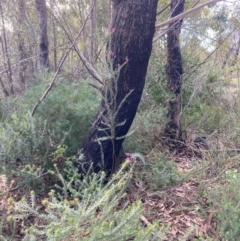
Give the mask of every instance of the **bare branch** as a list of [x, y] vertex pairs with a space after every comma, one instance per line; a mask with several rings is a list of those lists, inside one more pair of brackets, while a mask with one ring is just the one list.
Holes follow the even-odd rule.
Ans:
[[77, 36], [74, 40], [71, 40], [72, 43], [69, 48], [65, 53], [61, 60], [56, 72], [52, 80], [49, 85], [49, 86], [44, 93], [40, 99], [38, 100], [33, 109], [31, 115], [32, 117], [35, 114], [36, 110], [41, 102], [45, 99], [47, 95], [51, 90], [55, 82], [63, 64], [65, 61], [69, 53], [72, 49], [72, 48], [76, 46], [76, 43], [79, 37], [84, 29], [86, 22], [91, 12], [91, 10], [85, 21], [82, 27]]
[[210, 1], [203, 3], [184, 12], [183, 13], [176, 16], [163, 22], [156, 25], [155, 26], [155, 30], [158, 30], [163, 27], [172, 23], [185, 17], [191, 13], [196, 11], [210, 4], [216, 3], [221, 1], [225, 1], [223, 0], [210, 0]]
[[[30, 57], [28, 57], [22, 60], [17, 62], [16, 64], [16, 61], [13, 65], [12, 63], [11, 66], [12, 68], [22, 64], [23, 63], [28, 61], [32, 59], [36, 59], [38, 56], [38, 54], [37, 54], [35, 55], [34, 55]], [[60, 48], [72, 42], [68, 41], [68, 42], [61, 44], [54, 48], [51, 48], [50, 51], [54, 50], [58, 48]], [[9, 71], [9, 68], [6, 68], [0, 72], [0, 75], [5, 73]]]
[[[73, 44], [72, 46], [81, 60], [84, 65], [88, 71], [92, 76], [95, 79], [102, 85], [104, 85], [101, 77], [93, 66], [79, 49], [75, 41], [75, 44], [70, 35], [70, 34], [65, 28], [59, 19], [53, 15], [61, 26], [68, 38]], [[92, 12], [93, 10], [94, 5], [92, 5], [88, 15], [83, 26], [84, 27], [88, 18]], [[63, 19], [65, 23], [68, 28], [69, 29], [70, 29], [69, 25], [65, 19], [63, 15], [62, 18]], [[49, 12], [51, 13], [50, 10]]]
[[48, 93], [49, 93], [53, 86], [55, 81], [56, 81], [58, 75], [60, 71], [62, 66], [66, 59], [70, 51], [71, 51], [73, 46], [75, 45], [77, 40], [81, 34], [84, 28], [84, 24], [77, 36], [74, 40], [69, 48], [65, 53], [61, 60], [56, 72], [53, 78], [48, 87], [42, 96], [35, 105], [32, 111], [31, 116], [33, 116], [35, 114], [36, 110], [41, 102], [45, 99]]
[[31, 115], [32, 117], [35, 113], [37, 108], [41, 102], [45, 99], [47, 95], [50, 91], [51, 90], [58, 75], [64, 62], [65, 62], [66, 58], [71, 50], [71, 46], [66, 52], [64, 56], [62, 58], [55, 74], [53, 78], [48, 87], [42, 96], [35, 105], [32, 111]]

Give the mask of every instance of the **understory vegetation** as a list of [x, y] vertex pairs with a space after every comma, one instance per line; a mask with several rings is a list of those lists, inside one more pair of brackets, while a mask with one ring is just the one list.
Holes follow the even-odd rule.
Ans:
[[[187, 80], [183, 88], [182, 124], [186, 141], [186, 148], [172, 153], [165, 148], [162, 136], [166, 120], [166, 100], [171, 97], [165, 90], [164, 76], [158, 80], [152, 77], [150, 72], [148, 76], [146, 89], [136, 117], [132, 126], [133, 133], [125, 141], [116, 172], [106, 184], [104, 173], [86, 175], [80, 178], [74, 167], [74, 157], [92, 122], [96, 113], [99, 98], [94, 89], [83, 81], [78, 81], [59, 78], [51, 92], [44, 102], [40, 104], [35, 116], [31, 117], [31, 110], [48, 83], [50, 75], [38, 76], [22, 94], [1, 100], [0, 150], [1, 158], [1, 183], [0, 187], [1, 203], [1, 240], [170, 240], [237, 240], [239, 236], [239, 179], [239, 143], [240, 119], [238, 86], [229, 79], [220, 74], [210, 72], [204, 76], [199, 76], [200, 71], [195, 73], [195, 77]], [[204, 137], [206, 146], [198, 146], [195, 141], [197, 137]], [[197, 79], [201, 78], [200, 86]], [[227, 99], [220, 98], [223, 94]], [[217, 86], [214, 92], [212, 86]], [[185, 219], [186, 223], [181, 222]]]
[[[205, 0], [197, 1], [158, 1], [156, 19], [151, 28], [153, 38], [145, 37], [149, 45], [145, 49], [135, 43], [145, 34], [140, 25], [152, 22], [144, 19], [143, 14], [149, 17], [156, 16], [147, 12], [143, 7], [158, 0], [122, 0], [118, 1], [76, 0], [47, 1], [13, 0], [0, 0], [0, 51], [2, 57], [0, 61], [0, 241], [163, 241], [240, 241], [240, 64], [239, 60], [240, 44], [239, 1], [212, 1], [208, 7]], [[202, 8], [168, 25], [166, 19], [171, 20], [174, 6], [177, 2], [185, 5], [184, 14], [197, 6]], [[171, 78], [168, 67], [169, 59], [181, 63], [181, 72], [177, 79], [176, 89], [170, 87]], [[181, 59], [168, 58], [170, 50], [167, 36], [172, 27], [176, 27], [175, 43], [172, 50], [179, 52]], [[167, 125], [176, 119], [181, 134], [170, 143], [166, 136]], [[96, 163], [90, 158], [84, 158], [83, 151], [85, 146], [92, 157], [98, 157]], [[127, 5], [130, 11], [135, 10], [140, 15], [136, 19], [128, 11], [121, 12]], [[110, 159], [113, 163], [106, 174], [101, 169]], [[111, 50], [114, 41], [113, 34], [120, 38], [114, 49], [116, 53]], [[110, 18], [114, 25], [119, 22], [118, 30], [109, 26]], [[148, 63], [144, 50], [152, 53]], [[129, 16], [129, 25], [119, 21]], [[141, 68], [143, 59], [147, 78]], [[123, 54], [133, 53], [135, 59]], [[126, 129], [127, 117], [132, 115]], [[128, 84], [136, 77], [135, 85]], [[171, 117], [171, 111], [176, 113], [172, 121]], [[121, 128], [128, 133], [116, 132]], [[115, 62], [117, 56], [123, 63]], [[179, 106], [171, 104], [179, 100]], [[131, 72], [126, 68], [131, 63]], [[136, 26], [140, 29], [135, 36]], [[121, 77], [124, 81], [118, 82]]]

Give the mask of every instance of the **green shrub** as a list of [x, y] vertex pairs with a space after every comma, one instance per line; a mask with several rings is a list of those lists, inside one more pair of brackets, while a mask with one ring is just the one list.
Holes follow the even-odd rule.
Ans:
[[189, 129], [193, 130], [194, 129], [206, 134], [210, 134], [216, 130], [220, 130], [225, 128], [229, 122], [229, 118], [232, 113], [232, 108], [226, 105], [231, 105], [230, 101], [226, 98], [232, 94], [226, 90], [225, 82], [222, 78], [220, 69], [216, 71], [214, 67], [211, 71], [209, 70], [206, 72], [209, 74], [205, 74], [206, 70], [204, 69], [199, 70], [195, 74], [194, 78], [191, 76], [187, 77], [182, 88], [182, 126], [185, 130]]
[[213, 202], [217, 205], [218, 213], [217, 211], [218, 230], [224, 240], [229, 241], [234, 241], [239, 240], [240, 234], [240, 192], [239, 188], [240, 178], [240, 174], [237, 169], [233, 170], [227, 170], [225, 176], [225, 180], [226, 184], [217, 188], [212, 191]]
[[174, 162], [173, 162], [167, 157], [165, 153], [157, 153], [155, 158], [145, 160], [145, 163], [141, 162], [137, 162], [135, 170], [134, 175], [135, 180], [141, 185], [148, 185], [151, 190], [154, 191], [165, 189], [166, 187], [171, 186], [183, 180], [182, 176], [178, 173], [177, 168]]
[[[28, 223], [28, 227], [24, 227], [24, 236], [23, 240], [33, 241], [38, 240], [56, 241], [65, 240], [79, 240], [94, 241], [99, 240], [114, 241], [137, 240], [135, 241], [158, 240], [163, 240], [164, 236], [160, 231], [160, 229], [154, 224], [144, 228], [140, 220], [142, 212], [141, 202], [133, 203], [128, 203], [123, 199], [125, 196], [125, 190], [132, 174], [133, 166], [126, 161], [119, 170], [106, 185], [102, 185], [105, 177], [103, 173], [86, 176], [82, 181], [78, 181], [79, 189], [75, 191], [75, 195], [80, 198], [69, 199], [58, 195], [53, 191], [49, 192], [49, 197], [43, 200], [41, 206], [37, 203], [33, 192], [30, 193], [30, 198], [13, 203], [14, 207], [12, 212], [7, 219], [14, 223], [16, 218], [24, 220], [25, 224], [30, 217], [34, 219], [34, 223]], [[63, 186], [67, 187], [69, 183], [64, 180], [60, 176], [61, 182], [65, 182]], [[59, 176], [58, 170], [56, 175]]]
[[147, 109], [139, 111], [133, 122], [131, 129], [134, 131], [132, 135], [128, 136], [125, 140], [123, 146], [125, 152], [138, 152], [143, 154], [147, 154], [157, 145], [161, 142], [161, 134], [163, 133], [165, 126], [165, 121], [167, 120], [166, 115], [166, 109], [160, 106], [152, 106]]
[[[94, 118], [99, 104], [99, 100], [93, 89], [86, 84], [81, 84], [74, 82], [59, 80], [43, 102], [39, 106], [34, 117], [47, 122], [48, 132], [53, 143], [62, 144], [66, 145], [68, 147], [67, 152], [69, 154], [75, 154], [77, 149], [79, 148]], [[42, 88], [47, 84], [43, 81], [29, 89], [28, 90], [26, 95], [22, 100], [21, 106], [23, 106], [31, 110], [43, 93]]]
[[39, 106], [33, 118], [30, 113], [35, 104], [40, 98], [46, 88], [46, 80], [40, 80], [31, 84], [25, 94], [18, 96], [10, 97], [4, 101], [3, 100], [1, 105], [2, 117], [0, 124], [0, 174], [6, 174], [9, 180], [14, 179], [23, 189], [28, 190], [37, 187], [44, 187], [43, 178], [47, 171], [52, 168], [53, 164], [52, 159], [58, 159], [52, 156], [60, 146], [65, 146], [64, 157], [77, 153], [77, 149], [81, 147], [82, 142], [95, 115], [98, 104], [97, 98], [92, 89], [86, 85], [67, 81], [59, 80], [46, 98]]
[[43, 187], [42, 179], [42, 175], [44, 171], [44, 165], [46, 164], [48, 151], [49, 151], [50, 143], [48, 139], [47, 133], [46, 122], [42, 122], [35, 119], [31, 117], [28, 113], [25, 116], [22, 112], [19, 116], [17, 112], [12, 114], [11, 118], [7, 123], [7, 121], [0, 123], [0, 153], [1, 157], [0, 162], [1, 162], [0, 171], [1, 174], [6, 174], [9, 180], [15, 180], [16, 184], [22, 188], [27, 190], [31, 188], [37, 187], [37, 191], [41, 191]]

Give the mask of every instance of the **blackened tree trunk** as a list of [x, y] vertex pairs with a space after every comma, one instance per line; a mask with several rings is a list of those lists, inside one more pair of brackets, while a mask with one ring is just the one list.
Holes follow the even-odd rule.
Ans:
[[103, 91], [101, 104], [98, 113], [92, 126], [84, 143], [82, 151], [84, 155], [83, 161], [79, 161], [79, 172], [86, 171], [92, 163], [94, 171], [104, 170], [108, 173], [114, 170], [115, 162], [125, 137], [128, 132], [136, 113], [144, 87], [148, 64], [152, 48], [152, 41], [155, 29], [156, 12], [158, 0], [115, 0], [113, 3], [113, 9], [112, 22], [110, 28], [111, 34], [106, 53], [109, 65], [109, 70], [113, 77], [106, 81]]
[[37, 12], [38, 13], [39, 31], [39, 57], [40, 71], [45, 71], [49, 69], [49, 56], [48, 43], [47, 24], [47, 13], [46, 0], [35, 0]]
[[[168, 50], [167, 59], [167, 65], [166, 69], [168, 80], [168, 90], [173, 94], [173, 98], [169, 101], [168, 114], [169, 121], [165, 129], [166, 144], [171, 148], [175, 148], [182, 145], [182, 133], [180, 120], [181, 106], [181, 90], [183, 70], [182, 63], [181, 51], [180, 46], [180, 33], [182, 24], [182, 20], [179, 20], [169, 25], [169, 30], [167, 34], [167, 52]], [[184, 11], [184, 6], [185, 0], [171, 0], [171, 17], [174, 17], [180, 14]]]

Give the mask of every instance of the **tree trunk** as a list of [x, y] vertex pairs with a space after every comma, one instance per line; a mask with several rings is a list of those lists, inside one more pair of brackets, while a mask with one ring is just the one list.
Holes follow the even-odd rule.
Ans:
[[19, 78], [22, 83], [26, 82], [25, 81], [25, 73], [27, 69], [27, 65], [26, 61], [27, 55], [25, 50], [24, 35], [23, 31], [25, 19], [26, 19], [26, 7], [25, 0], [18, 0], [18, 8], [19, 12], [18, 19], [18, 29], [19, 27], [18, 34], [18, 42], [19, 60], [19, 67], [20, 65], [19, 72]]
[[237, 43], [235, 47], [234, 55], [234, 59], [231, 64], [231, 66], [235, 66], [238, 62], [238, 58], [240, 47], [240, 32], [238, 31], [236, 31], [237, 39]]
[[[166, 139], [165, 143], [171, 148], [175, 148], [182, 144], [182, 135], [180, 119], [181, 107], [181, 93], [182, 77], [183, 73], [181, 52], [180, 45], [180, 33], [182, 24], [182, 20], [179, 20], [169, 25], [169, 30], [167, 34], [167, 51], [168, 51], [166, 72], [168, 77], [168, 90], [175, 96], [169, 101], [168, 114], [169, 121], [165, 129], [165, 135]], [[185, 0], [171, 0], [171, 18], [176, 16], [180, 14], [184, 11], [184, 6]]]
[[[53, 69], [55, 73], [57, 70], [58, 65], [57, 62], [57, 34], [56, 22], [54, 21], [56, 21], [53, 15], [50, 15], [50, 24], [52, 25], [53, 43], [53, 62], [54, 66]], [[56, 4], [55, 0], [50, 0], [50, 8], [53, 9], [54, 9], [54, 8]]]
[[94, 172], [104, 170], [108, 174], [114, 170], [116, 159], [119, 154], [121, 147], [135, 116], [141, 97], [144, 87], [148, 64], [152, 48], [152, 41], [155, 29], [156, 12], [158, 0], [115, 0], [113, 3], [113, 13], [112, 22], [110, 26], [111, 38], [109, 41], [106, 53], [109, 66], [109, 70], [113, 77], [106, 81], [102, 94], [102, 101], [97, 115], [84, 143], [82, 151], [84, 158], [80, 155], [78, 162], [79, 172], [88, 171], [91, 163]]
[[4, 63], [8, 70], [6, 72], [8, 80], [9, 85], [10, 93], [12, 96], [14, 94], [13, 81], [13, 76], [12, 72], [11, 61], [8, 47], [8, 43], [6, 34], [6, 30], [4, 18], [4, 13], [1, 1], [0, 2], [0, 10], [2, 30], [1, 32], [2, 38], [0, 35], [0, 41], [2, 46], [3, 54], [5, 55], [6, 59], [6, 63]]
[[38, 13], [39, 29], [39, 55], [40, 71], [45, 71], [49, 69], [49, 55], [48, 44], [47, 25], [47, 13], [46, 0], [35, 0], [37, 12]]
[[96, 0], [91, 0], [91, 6], [92, 8], [90, 22], [90, 61], [93, 65], [95, 57], [95, 55], [94, 57], [95, 53], [95, 39], [96, 23], [96, 2], [97, 4]]

